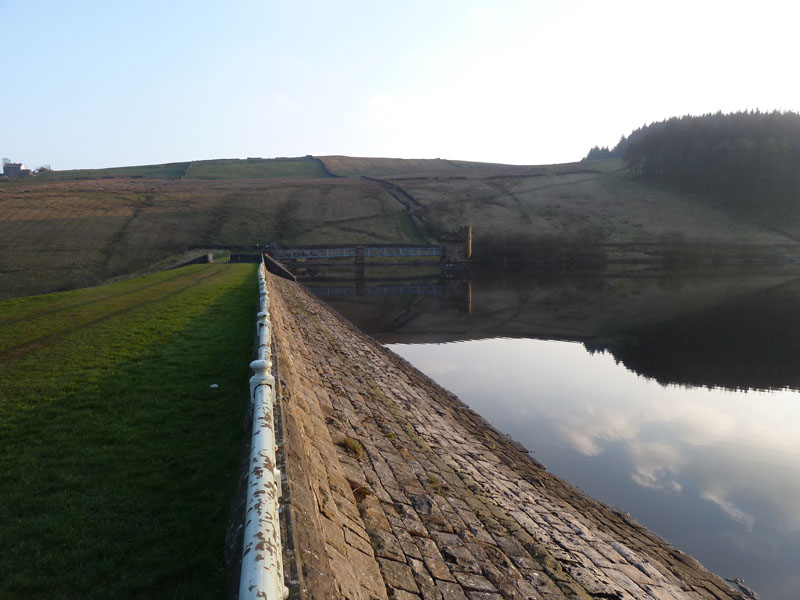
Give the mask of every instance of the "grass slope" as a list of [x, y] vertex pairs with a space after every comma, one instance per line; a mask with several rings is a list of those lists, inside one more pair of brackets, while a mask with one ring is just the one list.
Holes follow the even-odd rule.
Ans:
[[184, 177], [192, 179], [251, 179], [281, 177], [323, 178], [330, 177], [322, 162], [309, 156], [310, 157], [268, 159], [250, 158], [243, 160], [229, 159], [200, 161], [192, 162]]
[[191, 266], [117, 284], [0, 303], [0, 546], [0, 597], [75, 598], [218, 598], [224, 593], [225, 577], [222, 555], [230, 500], [235, 486], [243, 416], [247, 403], [247, 380], [256, 298], [253, 265], [212, 264]]
[[441, 159], [409, 159], [337, 156], [323, 156], [318, 158], [331, 173], [340, 176], [355, 177], [359, 176], [372, 177], [380, 177], [450, 175], [461, 175], [469, 173], [473, 174], [482, 172], [494, 174], [507, 172], [524, 173], [533, 173], [544, 172], [548, 167], [521, 165], [512, 165]]
[[98, 169], [84, 169], [46, 172], [36, 176], [37, 181], [59, 181], [126, 178], [164, 180], [174, 180], [183, 178], [216, 180], [221, 179], [257, 179], [278, 177], [283, 178], [301, 177], [306, 178], [320, 178], [331, 177], [321, 161], [309, 156], [304, 157], [266, 159], [258, 158], [209, 160]]
[[166, 257], [186, 251], [189, 247], [223, 248], [233, 246], [263, 244], [274, 241], [290, 244], [347, 243], [425, 243], [425, 237], [409, 218], [406, 207], [375, 182], [359, 179], [273, 179], [241, 181], [214, 181], [96, 180], [53, 183], [32, 179], [0, 184], [0, 299], [93, 285], [118, 275], [143, 271]]
[[73, 180], [107, 178], [136, 178], [165, 179], [170, 180], [182, 177], [190, 163], [185, 162], [149, 165], [95, 169], [86, 169], [59, 171], [53, 171], [37, 175], [36, 178], [47, 181]]
[[526, 246], [530, 249], [572, 242], [583, 244], [629, 245], [666, 244], [678, 241], [695, 245], [740, 246], [796, 245], [794, 235], [800, 232], [795, 224], [787, 224], [787, 231], [780, 232], [765, 228], [737, 215], [719, 210], [690, 196], [646, 185], [633, 179], [613, 160], [570, 170], [563, 169], [532, 176], [524, 175], [418, 178], [398, 178], [390, 180], [415, 199], [419, 206], [417, 214], [429, 231], [442, 231], [459, 224], [474, 224], [474, 252], [477, 260], [487, 248], [500, 246], [502, 251], [512, 251], [515, 245]]
[[[648, 259], [686, 248], [701, 258], [708, 254], [769, 257], [773, 247], [795, 256], [800, 234], [800, 223], [787, 220], [777, 232], [691, 196], [646, 185], [630, 177], [619, 161], [597, 161], [560, 165], [529, 166], [495, 165], [459, 161], [332, 157], [296, 159], [201, 161], [192, 164], [180, 179], [122, 178], [59, 181], [38, 177], [0, 183], [0, 299], [93, 285], [120, 275], [141, 272], [191, 248], [222, 248], [278, 242], [283, 245], [330, 244], [430, 243], [439, 239], [442, 232], [467, 224], [474, 225], [474, 257], [480, 261], [514, 254], [558, 257], [559, 247], [571, 252], [587, 246], [619, 246], [607, 252], [612, 260]], [[348, 177], [328, 177], [326, 171]]]

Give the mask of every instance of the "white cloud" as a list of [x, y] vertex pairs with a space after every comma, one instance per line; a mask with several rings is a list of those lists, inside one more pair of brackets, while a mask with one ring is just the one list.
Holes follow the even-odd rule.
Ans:
[[730, 500], [726, 498], [724, 494], [717, 491], [705, 490], [701, 495], [702, 498], [711, 502], [720, 507], [722, 511], [732, 519], [745, 525], [748, 531], [752, 531], [755, 523], [754, 517], [734, 505]]
[[674, 479], [685, 463], [685, 458], [679, 450], [673, 446], [662, 442], [656, 442], [636, 439], [630, 442], [627, 449], [634, 463], [634, 469], [630, 477], [638, 484], [653, 489], [674, 493], [680, 493], [683, 486]]
[[456, 364], [443, 361], [430, 360], [423, 365], [421, 365], [422, 370], [427, 374], [433, 377], [460, 371], [460, 367]]
[[[621, 449], [630, 460], [630, 478], [640, 486], [678, 495], [696, 489], [701, 497], [715, 504], [724, 514], [749, 528], [756, 526], [756, 513], [740, 504], [770, 511], [788, 529], [800, 529], [800, 439], [796, 429], [800, 418], [800, 394], [795, 392], [743, 393], [701, 388], [687, 389], [660, 385], [613, 366], [614, 360], [610, 354], [589, 355], [581, 345], [534, 340], [488, 340], [448, 345], [448, 354], [460, 369], [449, 371], [443, 385], [469, 401], [478, 412], [491, 403], [492, 423], [512, 423], [518, 428], [546, 426], [571, 449], [585, 456], [598, 456], [613, 447]], [[422, 365], [411, 353], [427, 351], [425, 346], [399, 347], [401, 354]], [[569, 371], [564, 372], [563, 363], [569, 364]]]

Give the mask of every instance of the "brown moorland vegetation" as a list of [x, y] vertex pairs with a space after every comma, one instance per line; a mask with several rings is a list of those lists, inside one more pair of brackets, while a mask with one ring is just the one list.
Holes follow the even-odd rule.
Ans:
[[28, 180], [0, 185], [0, 297], [12, 297], [92, 285], [123, 274], [143, 271], [165, 258], [182, 253], [193, 247], [220, 248], [255, 245], [276, 241], [298, 244], [314, 244], [340, 240], [357, 243], [425, 242], [413, 228], [404, 207], [377, 183], [359, 179], [276, 179], [239, 181], [157, 180], [114, 178], [110, 179], [55, 182]]
[[77, 172], [64, 171], [0, 184], [0, 298], [77, 288], [179, 262], [178, 257], [195, 248], [232, 248], [277, 242], [289, 245], [340, 243], [434, 243], [443, 231], [472, 223], [477, 261], [559, 258], [581, 249], [588, 256], [611, 254], [621, 261], [651, 256], [653, 246], [659, 250], [690, 247], [698, 255], [770, 254], [789, 255], [796, 250], [797, 224], [788, 223], [780, 233], [686, 195], [639, 183], [631, 178], [619, 160], [544, 166], [494, 165], [459, 161], [332, 157], [296, 159], [216, 161]]
[[465, 224], [474, 224], [475, 260], [490, 262], [498, 258], [509, 259], [520, 253], [563, 258], [565, 248], [613, 255], [618, 260], [637, 259], [691, 254], [691, 258], [756, 256], [789, 255], [796, 248], [800, 233], [800, 223], [787, 223], [778, 231], [689, 195], [645, 184], [632, 178], [621, 160], [611, 160], [536, 166], [494, 165], [435, 159], [410, 161], [399, 159], [336, 157], [320, 157], [331, 173], [370, 177], [390, 186], [395, 196], [403, 196], [420, 228], [430, 236], [437, 237], [444, 231]]

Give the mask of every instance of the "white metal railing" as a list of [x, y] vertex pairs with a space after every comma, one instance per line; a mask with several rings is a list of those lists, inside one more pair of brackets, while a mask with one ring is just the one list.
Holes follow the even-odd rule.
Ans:
[[[342, 247], [338, 248], [277, 248], [272, 250], [272, 256], [276, 259], [294, 259], [303, 258], [307, 259], [318, 258], [345, 258], [358, 256], [358, 247]], [[362, 246], [364, 256], [388, 257], [407, 256], [440, 256], [444, 254], [442, 246]]]
[[242, 562], [239, 595], [240, 599], [255, 599], [280, 600], [288, 597], [288, 590], [284, 583], [278, 504], [281, 493], [281, 474], [276, 465], [276, 442], [273, 412], [275, 382], [271, 372], [271, 323], [269, 319], [270, 300], [266, 284], [266, 271], [263, 261], [258, 269], [259, 291], [259, 311], [257, 315], [257, 332], [258, 340], [257, 359], [249, 364], [254, 373], [250, 380], [250, 395], [253, 412], [253, 422], [247, 493]]

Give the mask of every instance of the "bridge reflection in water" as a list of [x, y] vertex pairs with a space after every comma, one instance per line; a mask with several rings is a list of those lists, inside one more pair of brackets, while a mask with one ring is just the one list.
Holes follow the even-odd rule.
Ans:
[[323, 300], [353, 297], [406, 297], [411, 301], [414, 296], [438, 297], [440, 303], [463, 314], [472, 314], [472, 286], [470, 280], [443, 278], [434, 283], [399, 284], [383, 284], [373, 283], [367, 284], [364, 280], [358, 279], [354, 280], [352, 284], [329, 284], [320, 282], [308, 281], [303, 282], [304, 286], [316, 296]]
[[357, 285], [353, 286], [347, 285], [305, 285], [309, 290], [317, 296], [321, 298], [336, 297], [359, 296], [389, 296], [412, 295], [436, 295], [443, 294], [445, 289], [445, 285]]

